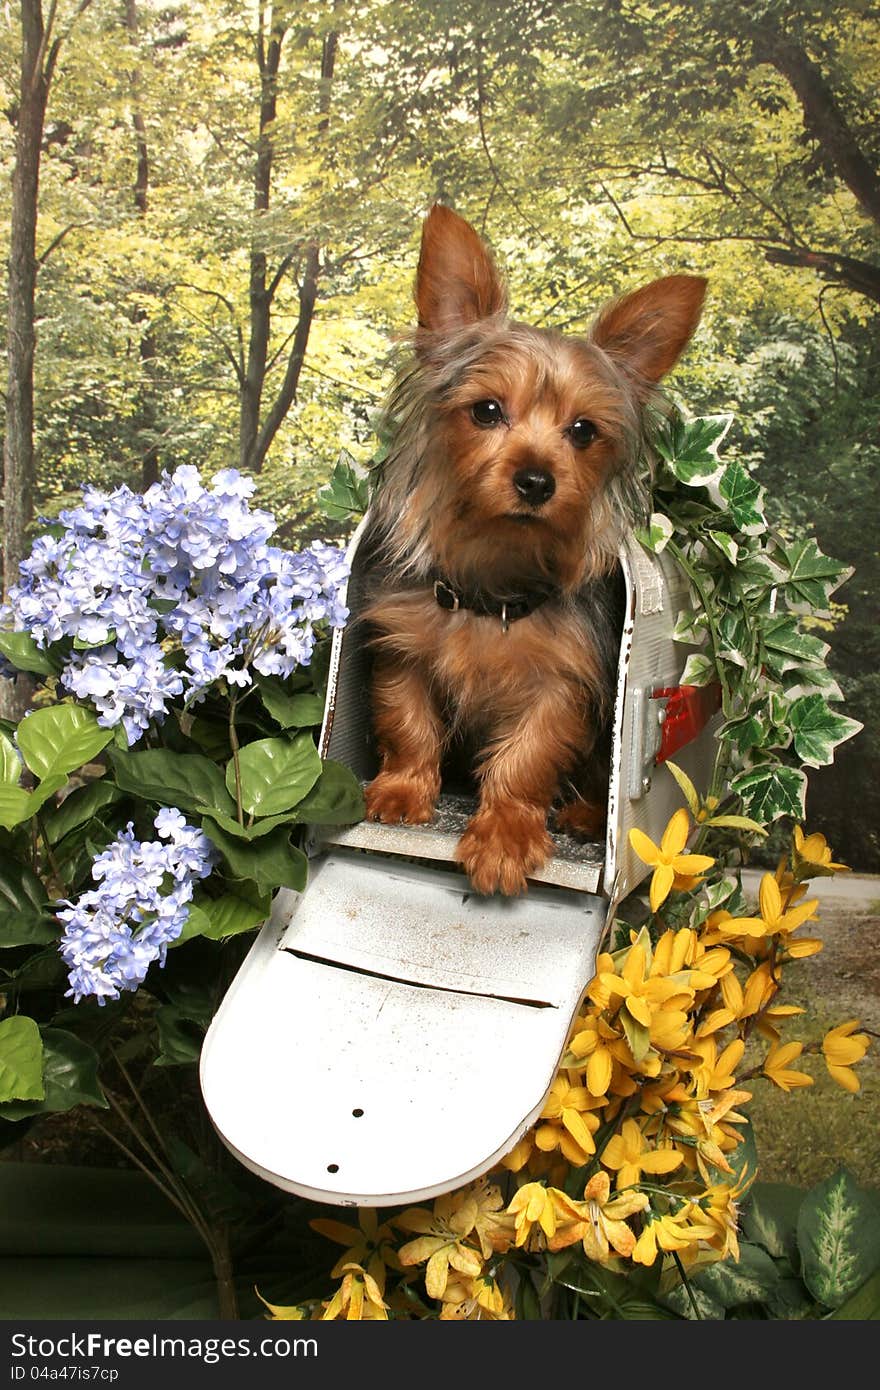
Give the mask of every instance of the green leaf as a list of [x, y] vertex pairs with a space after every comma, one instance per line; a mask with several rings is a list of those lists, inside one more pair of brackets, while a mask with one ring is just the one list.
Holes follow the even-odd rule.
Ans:
[[727, 1259], [713, 1264], [692, 1277], [692, 1285], [701, 1290], [725, 1309], [730, 1309], [742, 1304], [767, 1301], [780, 1281], [780, 1273], [770, 1255], [758, 1246], [742, 1241], [740, 1245], [740, 1257], [738, 1261]]
[[199, 1060], [205, 1031], [201, 1024], [188, 1017], [185, 1011], [172, 1004], [164, 1004], [157, 1009], [156, 1016], [159, 1038], [159, 1052], [155, 1060], [155, 1065], [162, 1066], [191, 1064]]
[[760, 721], [755, 715], [748, 715], [726, 722], [718, 732], [717, 737], [731, 744], [741, 756], [753, 749], [762, 745], [764, 738], [764, 730]]
[[704, 686], [717, 679], [717, 672], [715, 664], [712, 658], [702, 653], [691, 653], [687, 659], [680, 680], [680, 684], [685, 685]]
[[231, 816], [225, 816], [214, 810], [211, 818], [229, 834], [243, 840], [250, 841], [261, 838], [282, 824], [292, 826], [297, 823], [297, 816], [294, 810], [283, 814], [254, 820], [251, 824], [241, 824]]
[[296, 807], [296, 819], [303, 823], [317, 825], [350, 825], [364, 818], [365, 812], [364, 792], [361, 783], [346, 766], [333, 760], [324, 760], [318, 781]]
[[239, 878], [252, 880], [261, 892], [273, 892], [282, 886], [301, 891], [306, 883], [308, 862], [303, 852], [290, 844], [290, 833], [287, 827], [279, 826], [270, 834], [253, 843], [245, 843], [230, 836], [209, 817], [205, 817], [201, 827], [221, 852], [233, 875]]
[[789, 572], [783, 583], [786, 602], [795, 611], [809, 612], [820, 616], [827, 615], [830, 595], [852, 573], [851, 569], [821, 552], [814, 538], [808, 537], [783, 549], [782, 553]]
[[35, 1115], [69, 1111], [79, 1104], [89, 1104], [106, 1108], [107, 1103], [97, 1078], [98, 1056], [94, 1048], [68, 1031], [56, 1028], [44, 1028], [43, 1033], [43, 1080], [45, 1088], [44, 1098], [39, 1101], [12, 1101], [0, 1107], [0, 1117], [15, 1120]]
[[23, 769], [22, 762], [11, 739], [0, 730], [0, 782], [3, 786], [18, 787]]
[[745, 811], [752, 819], [766, 826], [782, 816], [790, 816], [802, 821], [805, 814], [806, 775], [800, 770], [773, 763], [759, 765], [735, 777], [730, 788], [741, 797]]
[[842, 1320], [880, 1320], [880, 1270], [877, 1270], [857, 1291], [829, 1315], [829, 1319]]
[[55, 845], [69, 833], [87, 824], [100, 810], [123, 799], [123, 794], [109, 778], [101, 778], [91, 783], [75, 789], [61, 802], [60, 806], [46, 816], [44, 826], [50, 844]]
[[217, 898], [210, 898], [205, 895], [200, 896], [197, 906], [208, 922], [201, 934], [211, 939], [220, 940], [252, 929], [263, 924], [271, 909], [271, 893], [267, 893], [257, 906], [230, 892]]
[[58, 924], [47, 918], [47, 896], [41, 880], [25, 865], [10, 859], [6, 859], [0, 863], [0, 947], [41, 944], [55, 940], [59, 934]]
[[[40, 1102], [45, 1094], [42, 1076], [43, 1044], [38, 1026], [33, 1019], [23, 1015], [16, 1015], [0, 1021], [0, 1102], [29, 1101]], [[6, 1106], [0, 1106], [0, 1115], [4, 1112]]]
[[672, 521], [666, 516], [660, 513], [653, 513], [650, 518], [648, 528], [638, 527], [634, 528], [635, 537], [650, 553], [660, 554], [674, 534], [674, 526]]
[[4, 785], [0, 785], [0, 826], [9, 830], [31, 817], [38, 808], [32, 805], [32, 799], [31, 794], [23, 788]]
[[802, 1265], [802, 1276], [813, 1297], [830, 1309], [840, 1308], [880, 1267], [880, 1205], [876, 1194], [860, 1189], [848, 1171], [841, 1167], [829, 1178], [812, 1189], [804, 1196], [798, 1216], [797, 1237]]
[[827, 644], [801, 631], [797, 620], [793, 615], [782, 614], [765, 620], [761, 631], [766, 652], [767, 665], [776, 676], [804, 662], [823, 663], [829, 649]]
[[324, 711], [324, 699], [317, 694], [308, 692], [289, 693], [283, 687], [281, 682], [269, 677], [261, 677], [258, 681], [260, 697], [268, 713], [283, 728], [316, 726], [322, 723]]
[[41, 780], [72, 772], [93, 760], [113, 738], [112, 730], [100, 727], [94, 713], [80, 705], [62, 704], [36, 710], [26, 716], [19, 725], [17, 735], [18, 744], [27, 765]]
[[28, 632], [18, 632], [0, 631], [0, 653], [18, 670], [41, 675], [55, 675], [59, 669], [47, 653], [41, 649]]
[[821, 694], [810, 694], [794, 700], [790, 707], [789, 714], [795, 750], [802, 762], [809, 767], [819, 767], [833, 762], [835, 747], [860, 731], [863, 726], [860, 722], [834, 712]]
[[736, 528], [748, 534], [762, 531], [766, 524], [762, 503], [763, 490], [741, 464], [734, 462], [727, 466], [719, 481], [719, 490], [721, 497], [726, 503], [729, 514]]
[[744, 816], [733, 814], [710, 816], [704, 823], [709, 826], [739, 829], [766, 837], [768, 833], [766, 829], [754, 820]]
[[120, 789], [164, 806], [197, 813], [218, 810], [227, 815], [235, 815], [235, 804], [227, 792], [222, 773], [215, 763], [198, 754], [179, 754], [164, 750], [134, 752], [112, 749], [109, 754], [113, 767], [116, 782]]
[[646, 1056], [650, 1047], [650, 1037], [649, 1030], [631, 1015], [625, 1001], [618, 1014], [618, 1021], [622, 1024], [627, 1041], [634, 1058], [638, 1062]]
[[775, 1258], [791, 1258], [796, 1248], [798, 1214], [804, 1195], [803, 1190], [787, 1183], [755, 1182], [743, 1204], [741, 1216], [743, 1233], [746, 1239], [754, 1245], [759, 1245]]
[[719, 473], [720, 467], [717, 455], [719, 445], [730, 426], [733, 416], [725, 415], [698, 417], [687, 421], [675, 414], [658, 434], [655, 443], [658, 452], [679, 481], [691, 486], [703, 485]]
[[725, 532], [717, 530], [709, 530], [707, 534], [729, 563], [736, 564], [738, 556], [738, 545], [732, 536]]
[[[259, 740], [244, 746], [239, 753], [238, 766], [241, 785], [241, 801], [246, 812], [258, 816], [270, 816], [287, 811], [298, 804], [319, 778], [321, 771], [321, 760], [311, 736], [304, 733], [290, 739], [278, 737]], [[231, 796], [235, 797], [236, 779], [234, 762], [230, 759], [226, 769], [226, 786]]]
[[345, 451], [341, 451], [329, 483], [318, 490], [318, 500], [322, 511], [329, 519], [345, 521], [361, 517], [369, 505], [369, 481], [365, 472], [351, 455]]
[[696, 817], [700, 808], [699, 797], [693, 784], [688, 775], [671, 760], [667, 759], [665, 765], [674, 778], [680, 789], [691, 812], [692, 816]]

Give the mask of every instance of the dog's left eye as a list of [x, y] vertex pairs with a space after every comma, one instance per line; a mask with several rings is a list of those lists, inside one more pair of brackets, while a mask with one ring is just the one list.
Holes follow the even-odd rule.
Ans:
[[484, 428], [490, 428], [503, 423], [504, 415], [500, 403], [493, 398], [476, 402], [471, 407], [471, 415], [474, 422]]
[[574, 447], [579, 449], [586, 448], [595, 438], [598, 432], [594, 423], [587, 418], [579, 418], [568, 428], [567, 433]]

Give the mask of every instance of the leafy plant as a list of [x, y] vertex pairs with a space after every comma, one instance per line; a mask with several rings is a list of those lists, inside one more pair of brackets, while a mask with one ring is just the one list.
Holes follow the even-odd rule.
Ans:
[[763, 827], [783, 816], [801, 819], [805, 816], [806, 770], [832, 763], [835, 748], [863, 726], [839, 711], [842, 693], [825, 665], [829, 646], [815, 635], [816, 621], [831, 618], [831, 595], [850, 574], [846, 567], [823, 554], [812, 537], [791, 539], [767, 523], [761, 486], [739, 461], [723, 463], [717, 454], [732, 417], [712, 416], [688, 420], [676, 411], [657, 429], [654, 439], [658, 462], [653, 483], [654, 516], [638, 537], [655, 554], [667, 548], [690, 581], [695, 602], [677, 617], [676, 639], [700, 648], [687, 661], [681, 682], [701, 686], [719, 683], [723, 721], [717, 733], [719, 751], [709, 795], [716, 810], [721, 796], [729, 797], [745, 815]]
[[[267, 1197], [241, 1196], [242, 1176], [221, 1177], [212, 1141], [202, 1155], [156, 1124], [143, 1097], [163, 1070], [195, 1062], [207, 1026], [240, 956], [236, 940], [266, 919], [275, 889], [305, 886], [308, 863], [297, 841], [304, 820], [346, 824], [363, 814], [362, 788], [346, 767], [320, 759], [313, 734], [323, 714], [325, 654], [330, 630], [346, 619], [340, 588], [348, 572], [341, 552], [318, 541], [298, 555], [271, 546], [272, 517], [248, 506], [253, 484], [231, 470], [217, 475], [206, 489], [193, 468], [180, 468], [140, 496], [123, 487], [107, 494], [91, 489], [34, 548], [11, 595], [0, 643], [8, 674], [23, 670], [39, 678], [31, 713], [0, 731], [0, 981], [5, 1016], [0, 1021], [0, 1133], [11, 1138], [19, 1124], [81, 1104], [113, 1110], [134, 1148], [108, 1132], [134, 1162], [145, 1167], [206, 1240], [222, 1287], [231, 1296], [229, 1240], [244, 1210], [265, 1211]], [[222, 1211], [214, 1199], [224, 1182], [228, 1201]]]

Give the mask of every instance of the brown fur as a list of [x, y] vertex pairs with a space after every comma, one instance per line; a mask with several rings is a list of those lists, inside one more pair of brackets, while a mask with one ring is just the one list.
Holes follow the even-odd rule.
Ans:
[[[588, 338], [566, 337], [505, 319], [506, 294], [488, 250], [472, 228], [448, 208], [435, 206], [425, 220], [415, 293], [419, 319], [413, 358], [400, 373], [389, 411], [395, 435], [373, 510], [373, 536], [385, 577], [364, 616], [374, 630], [373, 714], [382, 768], [367, 790], [367, 816], [386, 822], [430, 821], [439, 791], [442, 754], [456, 731], [477, 732], [483, 743], [476, 770], [481, 799], [455, 853], [478, 892], [516, 894], [553, 852], [546, 822], [552, 803], [593, 749], [610, 704], [614, 644], [603, 582], [615, 567], [621, 538], [643, 499], [638, 473], [645, 415], [657, 382], [679, 357], [699, 317], [706, 282], [696, 276], [669, 276], [605, 307]], [[438, 571], [452, 584], [500, 599], [545, 583], [555, 596], [504, 630], [500, 618], [440, 608], [431, 587]], [[558, 819], [570, 830], [596, 835], [605, 810], [578, 796]], [[522, 469], [537, 469], [552, 478], [553, 494], [538, 505], [523, 499], [513, 480]], [[499, 401], [504, 421], [486, 428], [471, 416], [475, 402]], [[569, 431], [576, 420], [592, 421], [596, 437], [579, 449]]]

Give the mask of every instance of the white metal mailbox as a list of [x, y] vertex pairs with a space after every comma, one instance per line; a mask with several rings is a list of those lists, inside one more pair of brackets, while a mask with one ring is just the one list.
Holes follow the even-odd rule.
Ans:
[[[557, 833], [554, 857], [531, 879], [528, 894], [516, 899], [475, 895], [452, 853], [472, 808], [459, 793], [443, 791], [435, 820], [427, 826], [388, 826], [365, 821], [350, 827], [314, 827], [306, 834], [311, 876], [304, 892], [279, 891], [271, 914], [212, 1022], [201, 1053], [201, 1085], [208, 1110], [221, 1138], [244, 1165], [284, 1189], [327, 1203], [373, 1206], [405, 1204], [454, 1189], [493, 1166], [536, 1120], [542, 1110], [613, 908], [648, 872], [629, 847], [628, 831], [636, 825], [657, 841], [682, 797], [671, 775], [655, 766], [671, 694], [675, 705], [687, 651], [671, 637], [677, 613], [691, 604], [687, 582], [668, 555], [652, 556], [631, 536], [620, 557], [626, 596], [616, 691], [606, 840], [588, 845]], [[378, 768], [370, 727], [366, 653], [359, 623], [335, 634], [320, 750], [368, 781]], [[714, 745], [711, 721], [674, 756], [699, 788], [708, 780]], [[348, 601], [353, 618], [362, 608], [365, 583], [361, 525], [351, 544]]]

